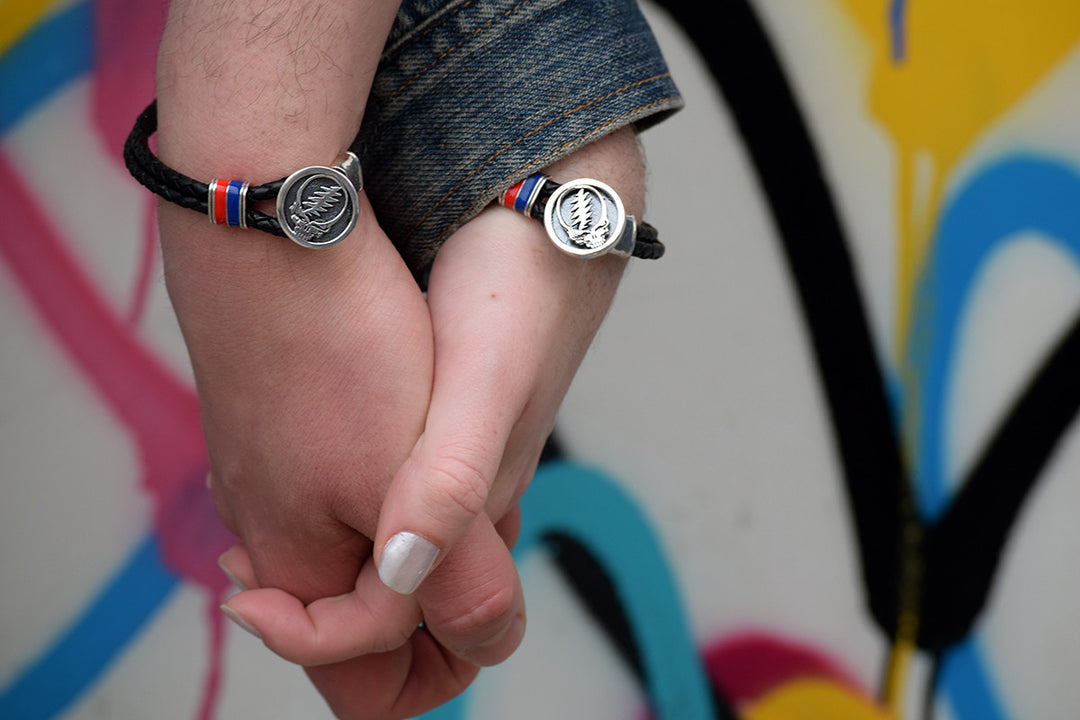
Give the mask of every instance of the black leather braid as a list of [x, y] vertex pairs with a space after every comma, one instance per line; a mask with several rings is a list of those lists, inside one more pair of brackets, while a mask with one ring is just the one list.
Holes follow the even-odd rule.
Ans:
[[[124, 162], [128, 170], [135, 179], [151, 191], [174, 204], [206, 214], [208, 210], [208, 199], [209, 185], [184, 175], [164, 165], [150, 150], [149, 139], [157, 129], [156, 99], [140, 114], [126, 140], [123, 151]], [[248, 207], [245, 216], [247, 226], [281, 237], [286, 236], [276, 218]], [[283, 178], [272, 182], [248, 188], [247, 199], [251, 202], [276, 199], [279, 191], [284, 182]]]
[[639, 223], [637, 229], [636, 241], [632, 253], [634, 257], [645, 259], [659, 259], [664, 255], [665, 247], [663, 243], [659, 241], [657, 228], [647, 223]]
[[542, 223], [544, 222], [544, 217], [545, 209], [553, 193], [561, 184], [545, 177], [537, 191], [537, 194], [530, 209], [530, 214], [532, 218]]
[[[644, 259], [658, 259], [663, 256], [666, 248], [663, 243], [659, 241], [659, 233], [655, 227], [647, 223], [637, 223], [636, 240], [632, 252], [633, 257]], [[545, 178], [530, 209], [530, 216], [540, 222], [544, 221], [545, 208], [551, 197], [560, 184], [549, 178]]]
[[[209, 185], [182, 174], [168, 167], [157, 158], [150, 149], [149, 140], [157, 129], [157, 107], [154, 99], [138, 117], [124, 144], [123, 155], [126, 167], [134, 178], [152, 192], [179, 206], [207, 214], [209, 209], [208, 197]], [[646, 259], [657, 259], [663, 256], [666, 247], [659, 241], [657, 229], [646, 223], [638, 223], [632, 256]], [[281, 237], [287, 237], [276, 218], [253, 209], [249, 205], [244, 215], [247, 226]], [[559, 184], [546, 178], [538, 190], [530, 212], [534, 219], [543, 222], [544, 209]], [[250, 187], [247, 192], [248, 203], [276, 199], [286, 178]]]

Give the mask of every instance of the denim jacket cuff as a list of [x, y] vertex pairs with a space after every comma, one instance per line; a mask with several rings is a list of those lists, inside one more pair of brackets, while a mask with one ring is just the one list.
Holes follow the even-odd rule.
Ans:
[[629, 124], [647, 128], [682, 107], [683, 102], [650, 29], [634, 0], [405, 0], [375, 78], [363, 126], [353, 148], [362, 159], [367, 193], [381, 224], [417, 277], [421, 279], [444, 240], [496, 198], [505, 187], [588, 143]]

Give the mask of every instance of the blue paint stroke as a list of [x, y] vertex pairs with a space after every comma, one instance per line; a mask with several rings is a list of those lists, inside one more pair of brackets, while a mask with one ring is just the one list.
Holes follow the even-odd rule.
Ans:
[[975, 176], [944, 209], [925, 272], [918, 284], [908, 363], [920, 380], [917, 393], [919, 425], [915, 474], [918, 486], [920, 511], [925, 518], [935, 520], [946, 508], [950, 498], [945, 479], [946, 457], [945, 444], [946, 404], [959, 335], [968, 301], [979, 275], [993, 255], [1015, 240], [1019, 233], [1035, 231], [1080, 263], [1080, 177], [1076, 170], [1053, 160], [1031, 157], [1015, 157], [996, 162]]
[[30, 111], [64, 86], [89, 72], [93, 63], [93, 15], [90, 1], [75, 4], [38, 24], [16, 41], [0, 58], [0, 131], [0, 135], [9, 132]]
[[21, 720], [46, 720], [57, 717], [74, 703], [96, 682], [163, 605], [180, 582], [159, 560], [159, 545], [153, 536], [148, 536], [137, 547], [113, 578], [107, 582], [99, 594], [38, 658], [27, 665], [8, 685], [0, 690], [0, 718], [17, 718]]
[[[920, 380], [916, 393], [917, 432], [914, 474], [920, 514], [930, 522], [942, 515], [951, 498], [946, 482], [945, 433], [951, 374], [956, 356], [959, 333], [977, 279], [992, 257], [1025, 232], [1035, 232], [1080, 264], [1080, 175], [1072, 168], [1052, 159], [1018, 155], [993, 163], [970, 180], [949, 203], [942, 215], [925, 272], [918, 284], [908, 363]], [[975, 637], [970, 637], [947, 653], [942, 670], [941, 686], [959, 719], [1002, 720], [1007, 717]]]
[[905, 17], [907, 9], [907, 0], [891, 0], [888, 20], [891, 39], [891, 52], [894, 63], [900, 63], [906, 56], [906, 44]]
[[948, 650], [944, 658], [941, 673], [941, 686], [951, 705], [953, 716], [962, 720], [1005, 720], [1009, 715], [1005, 710], [1000, 700], [992, 690], [997, 684], [990, 675], [982, 658], [979, 644], [976, 639], [971, 638]]
[[[514, 557], [542, 548], [544, 535], [554, 532], [571, 536], [588, 548], [610, 575], [618, 591], [643, 662], [648, 685], [645, 689], [656, 720], [716, 720], [710, 685], [690, 633], [674, 576], [646, 517], [616, 483], [594, 470], [566, 462], [543, 464], [522, 501], [523, 526]], [[424, 720], [464, 720], [468, 693], [452, 702], [424, 715]]]

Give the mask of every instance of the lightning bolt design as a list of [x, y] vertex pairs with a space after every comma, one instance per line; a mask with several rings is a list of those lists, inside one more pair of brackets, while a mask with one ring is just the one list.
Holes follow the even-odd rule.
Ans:
[[570, 201], [571, 205], [571, 211], [574, 225], [580, 232], [586, 232], [591, 223], [592, 219], [592, 208], [588, 193], [584, 188], [580, 188]]
[[340, 200], [343, 193], [341, 187], [334, 185], [330, 185], [319, 189], [312, 193], [310, 197], [305, 199], [303, 203], [303, 214], [307, 217], [318, 217], [332, 208]]

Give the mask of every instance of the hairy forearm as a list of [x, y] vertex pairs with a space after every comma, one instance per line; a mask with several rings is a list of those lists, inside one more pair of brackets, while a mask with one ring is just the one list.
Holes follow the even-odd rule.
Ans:
[[[218, 178], [263, 183], [282, 178], [301, 167], [333, 164], [339, 152], [349, 147], [359, 127], [373, 76], [399, 0], [173, 0], [158, 56], [158, 153], [168, 166], [205, 182]], [[311, 251], [261, 232], [213, 225], [197, 213], [162, 203], [160, 221], [167, 286], [191, 349], [198, 355], [201, 342], [216, 341], [232, 324], [286, 322], [290, 316], [284, 309], [309, 296], [313, 288], [355, 287], [372, 254], [386, 251], [364, 247], [363, 238], [371, 235], [375, 221], [361, 194], [361, 217], [353, 237], [330, 250]], [[260, 209], [273, 215], [272, 205]]]
[[237, 176], [257, 172], [259, 181], [275, 179], [299, 167], [298, 163], [329, 164], [337, 151], [349, 146], [358, 128], [376, 65], [399, 2], [394, 0], [173, 0], [159, 54], [158, 79], [161, 154], [179, 170]]
[[[165, 281], [192, 360], [206, 434], [219, 516], [250, 548], [260, 583], [284, 589], [306, 600], [346, 592], [353, 585], [369, 545], [382, 490], [421, 431], [431, 383], [431, 325], [423, 297], [396, 250], [381, 231], [361, 191], [357, 224], [351, 235], [331, 248], [311, 250], [262, 231], [211, 224], [205, 215], [163, 201], [159, 212]], [[398, 3], [370, 0], [173, 0], [159, 55], [158, 154], [168, 166], [206, 183], [216, 178], [262, 184], [312, 165], [331, 165], [357, 134], [371, 82]], [[338, 505], [352, 509], [357, 521], [349, 526], [334, 516]]]

